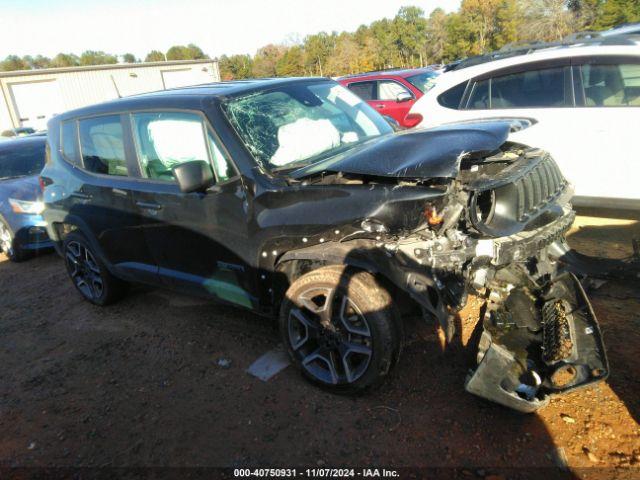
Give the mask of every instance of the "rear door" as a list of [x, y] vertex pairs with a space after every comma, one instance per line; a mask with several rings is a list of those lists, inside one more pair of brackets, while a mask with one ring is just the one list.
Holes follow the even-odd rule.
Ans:
[[63, 123], [61, 128], [63, 156], [69, 162], [80, 167], [69, 186], [66, 210], [69, 216], [74, 217], [98, 243], [106, 259], [122, 277], [149, 283], [158, 283], [157, 267], [149, 252], [141, 227], [141, 218], [134, 205], [132, 193], [139, 181], [132, 176], [134, 161], [130, 135], [125, 126], [125, 116], [116, 114], [81, 119]]
[[[159, 267], [160, 276], [167, 285], [188, 293], [209, 296], [218, 300], [251, 308], [256, 300], [250, 295], [252, 276], [246, 259], [241, 258], [241, 246], [247, 244], [247, 217], [245, 213], [245, 192], [241, 179], [203, 115], [198, 112], [174, 111], [132, 112], [131, 123], [139, 165], [141, 184], [135, 194], [135, 203], [144, 221], [144, 232], [151, 251]], [[205, 193], [181, 193], [171, 169], [181, 163], [203, 159], [211, 164], [217, 184]]]

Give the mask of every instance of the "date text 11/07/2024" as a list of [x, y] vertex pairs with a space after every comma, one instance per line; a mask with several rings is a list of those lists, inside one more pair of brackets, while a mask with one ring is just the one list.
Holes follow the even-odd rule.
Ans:
[[359, 477], [366, 478], [399, 478], [398, 470], [382, 468], [363, 468], [359, 469], [349, 468], [315, 468], [299, 469], [279, 468], [259, 469], [234, 469], [233, 474], [234, 478], [248, 478], [252, 477], [273, 478], [297, 478], [301, 477], [308, 478], [355, 478]]

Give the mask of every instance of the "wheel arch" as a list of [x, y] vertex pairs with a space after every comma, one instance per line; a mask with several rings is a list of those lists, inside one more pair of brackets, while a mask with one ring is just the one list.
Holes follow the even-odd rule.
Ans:
[[84, 220], [79, 217], [71, 215], [67, 215], [62, 221], [56, 221], [52, 222], [51, 226], [56, 236], [55, 247], [59, 254], [64, 255], [63, 248], [64, 242], [68, 235], [73, 232], [78, 232], [88, 241], [93, 251], [100, 259], [110, 272], [113, 274], [113, 269], [111, 264], [108, 260], [98, 240]]
[[[336, 242], [329, 242], [287, 252], [282, 255], [275, 264], [275, 270], [286, 278], [289, 285], [306, 273], [325, 266], [336, 265], [344, 265], [370, 273], [387, 289], [394, 299], [402, 313], [406, 313], [418, 307], [424, 307], [441, 321], [445, 311], [443, 302], [435, 281], [427, 270], [423, 275], [408, 271], [400, 266], [393, 256], [387, 255], [371, 241], [353, 243], [349, 242], [340, 243]], [[420, 288], [412, 288], [417, 277], [419, 277]], [[286, 287], [284, 287], [278, 298], [282, 300]]]

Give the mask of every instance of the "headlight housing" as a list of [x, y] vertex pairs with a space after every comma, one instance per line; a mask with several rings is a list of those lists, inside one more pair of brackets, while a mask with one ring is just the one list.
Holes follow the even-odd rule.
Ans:
[[14, 213], [21, 214], [30, 214], [37, 215], [42, 213], [44, 209], [44, 203], [40, 201], [33, 201], [21, 200], [9, 198], [9, 203], [11, 206]]

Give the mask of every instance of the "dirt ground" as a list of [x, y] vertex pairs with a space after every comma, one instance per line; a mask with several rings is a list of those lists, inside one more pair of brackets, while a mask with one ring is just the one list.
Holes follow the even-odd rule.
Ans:
[[[585, 478], [640, 478], [640, 284], [608, 282], [590, 294], [605, 336], [612, 372], [608, 382], [555, 399], [538, 414], [522, 415], [464, 393], [463, 382], [473, 355], [464, 348], [477, 319], [480, 302], [474, 299], [462, 313], [463, 336], [443, 353], [434, 334], [412, 335], [393, 377], [379, 390], [361, 398], [333, 396], [306, 383], [291, 366], [265, 383], [244, 372], [255, 359], [278, 345], [279, 337], [271, 323], [250, 313], [158, 290], [137, 289], [121, 303], [107, 308], [94, 307], [83, 301], [73, 288], [58, 257], [51, 253], [21, 264], [12, 264], [0, 255], [0, 467], [85, 467], [210, 466], [241, 467], [343, 466], [440, 467], [453, 476], [465, 478], [550, 478], [554, 475]], [[640, 236], [640, 222], [635, 219], [580, 216], [569, 241], [584, 252], [622, 257], [631, 254], [630, 238]]]

